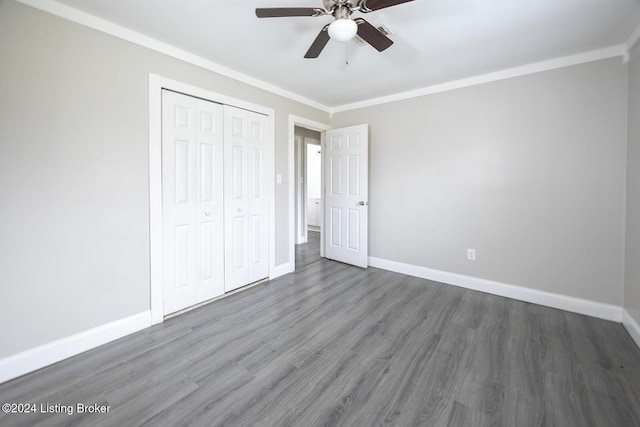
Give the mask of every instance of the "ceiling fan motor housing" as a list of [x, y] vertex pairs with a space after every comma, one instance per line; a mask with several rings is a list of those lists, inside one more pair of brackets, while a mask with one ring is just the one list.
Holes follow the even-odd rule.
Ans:
[[350, 11], [357, 7], [358, 1], [346, 0], [323, 0], [324, 7], [327, 11], [332, 12], [334, 8], [342, 6], [343, 7]]

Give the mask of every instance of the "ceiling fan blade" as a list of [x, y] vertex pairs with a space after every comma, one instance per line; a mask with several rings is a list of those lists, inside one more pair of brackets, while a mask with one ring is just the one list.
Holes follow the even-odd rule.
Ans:
[[389, 7], [408, 2], [415, 1], [413, 0], [363, 0], [360, 5], [360, 11], [365, 13], [385, 8]]
[[325, 14], [325, 10], [318, 8], [256, 8], [255, 13], [258, 18], [286, 17], [305, 16], [311, 16], [309, 17], [319, 16]]
[[361, 18], [357, 18], [354, 20], [358, 26], [357, 31], [357, 35], [368, 43], [377, 50], [381, 52], [389, 47], [393, 44], [393, 41], [387, 37], [381, 32], [371, 24], [365, 20]]
[[329, 23], [322, 28], [322, 29], [314, 41], [305, 55], [304, 58], [310, 59], [318, 57], [328, 42], [330, 38], [328, 31]]

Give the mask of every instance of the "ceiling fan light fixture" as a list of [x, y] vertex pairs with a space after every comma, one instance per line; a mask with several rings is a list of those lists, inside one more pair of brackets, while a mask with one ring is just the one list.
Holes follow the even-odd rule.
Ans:
[[351, 15], [355, 12], [367, 13], [415, 0], [322, 0], [324, 8], [299, 7], [255, 8], [257, 18], [271, 18], [296, 16], [309, 17], [332, 16], [335, 20], [324, 25], [303, 57], [309, 59], [317, 58], [328, 43], [332, 39], [343, 43], [358, 37], [379, 52], [384, 51], [392, 45], [393, 41], [387, 37], [388, 33], [387, 28], [377, 28], [361, 17], [351, 19]]
[[354, 21], [349, 18], [341, 18], [337, 19], [329, 25], [328, 32], [331, 39], [341, 42], [345, 42], [350, 40], [356, 35], [358, 26]]

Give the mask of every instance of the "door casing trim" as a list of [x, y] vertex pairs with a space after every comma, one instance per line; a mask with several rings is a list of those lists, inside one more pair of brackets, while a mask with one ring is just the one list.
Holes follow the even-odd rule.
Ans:
[[[316, 131], [321, 133], [321, 146], [324, 147], [324, 132], [332, 128], [329, 124], [319, 122], [309, 119], [291, 114], [289, 114], [288, 119], [288, 178], [289, 190], [288, 188], [289, 200], [289, 272], [295, 271], [295, 247], [296, 233], [295, 224], [296, 220], [295, 213], [295, 197], [296, 193], [295, 184], [295, 126], [299, 126]], [[324, 242], [321, 238], [321, 256], [324, 256]], [[322, 191], [324, 195], [324, 177], [322, 177]], [[323, 217], [323, 222], [321, 230], [324, 230], [324, 214]], [[324, 203], [320, 208], [324, 210]], [[324, 161], [324, 151], [323, 149], [323, 163]]]

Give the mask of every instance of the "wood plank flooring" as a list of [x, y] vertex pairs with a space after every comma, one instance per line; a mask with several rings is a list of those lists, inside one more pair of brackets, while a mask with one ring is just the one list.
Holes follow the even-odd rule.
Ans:
[[382, 426], [640, 426], [640, 351], [620, 324], [605, 321], [371, 268], [365, 270], [318, 258], [299, 268], [296, 272], [197, 309], [140, 332], [0, 386], [0, 402], [72, 405], [79, 403], [111, 405], [108, 414], [0, 414], [1, 426]]
[[296, 269], [317, 261], [321, 260], [320, 253], [320, 233], [315, 231], [308, 231], [308, 241], [304, 244], [295, 245], [295, 253]]

